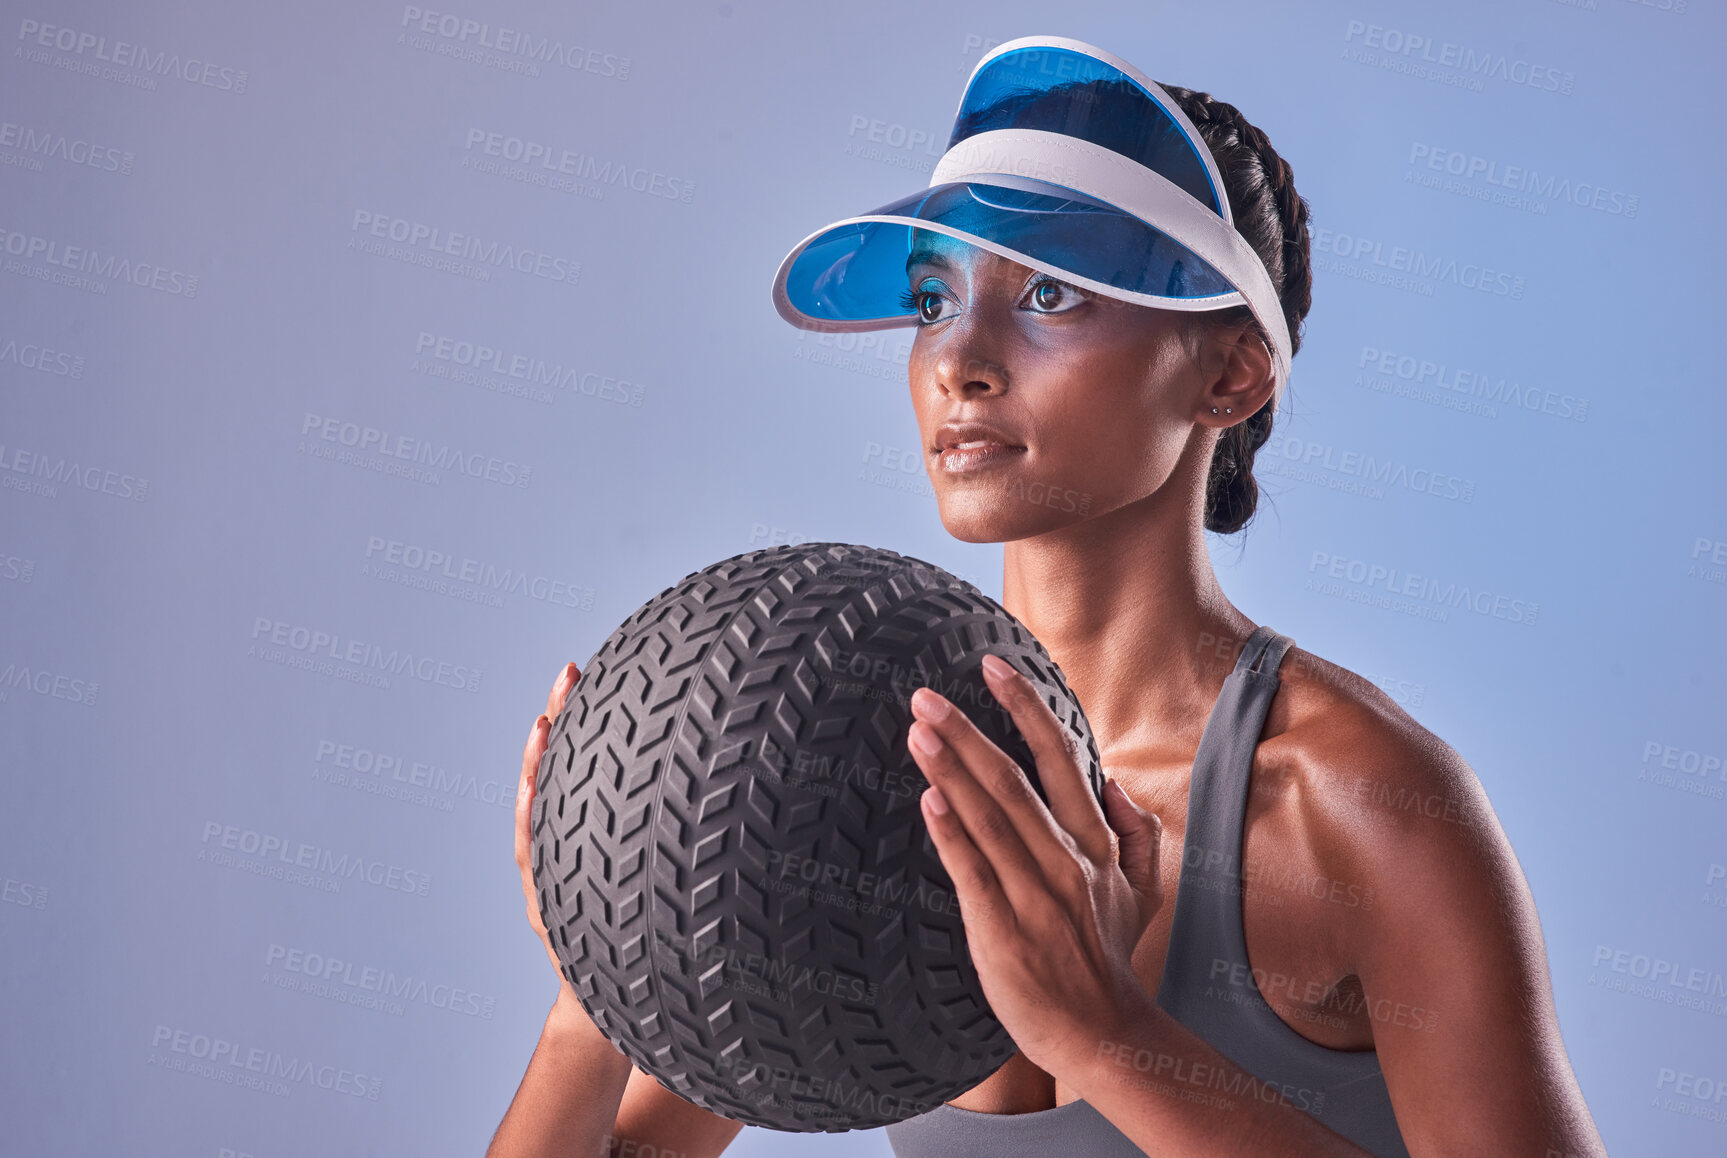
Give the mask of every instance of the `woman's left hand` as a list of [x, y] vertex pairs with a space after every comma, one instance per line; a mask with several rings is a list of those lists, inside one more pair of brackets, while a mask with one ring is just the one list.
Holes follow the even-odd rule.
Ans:
[[910, 699], [915, 718], [908, 733], [909, 750], [931, 784], [921, 797], [923, 814], [944, 865], [954, 882], [972, 958], [991, 1009], [1029, 1060], [1054, 1076], [1078, 1071], [1154, 1002], [1132, 969], [1131, 954], [1163, 899], [1157, 869], [1160, 820], [1134, 803], [1114, 780], [1106, 781], [1101, 810], [1084, 773], [1086, 755], [1025, 677], [997, 655], [982, 661], [986, 682], [1028, 743], [1049, 805], [1039, 798], [1021, 768], [950, 702], [925, 686]]

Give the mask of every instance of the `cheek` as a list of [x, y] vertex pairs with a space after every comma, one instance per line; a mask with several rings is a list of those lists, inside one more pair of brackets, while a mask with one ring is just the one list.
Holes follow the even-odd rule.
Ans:
[[930, 373], [932, 356], [927, 344], [919, 338], [914, 338], [908, 356], [907, 366], [908, 380], [915, 397], [921, 393]]
[[915, 345], [908, 360], [907, 383], [914, 414], [920, 434], [927, 440], [939, 418], [934, 414], [941, 397], [941, 392], [933, 386], [933, 361], [927, 354], [921, 355]]
[[1193, 430], [1191, 416], [1182, 412], [1167, 369], [1150, 365], [1146, 353], [1136, 351], [1137, 357], [1083, 357], [1068, 361], [1062, 370], [1059, 387], [1046, 394], [1038, 407], [1046, 471], [1069, 486], [1094, 495], [1104, 509], [1135, 500], [1162, 487], [1176, 468]]
[[1059, 386], [1049, 394], [1052, 407], [1044, 407], [1046, 422], [1063, 433], [1062, 442], [1078, 448], [1109, 449], [1114, 461], [1143, 447], [1148, 439], [1157, 440], [1160, 433], [1177, 425], [1172, 394], [1142, 359], [1097, 356], [1068, 359], [1059, 369]]

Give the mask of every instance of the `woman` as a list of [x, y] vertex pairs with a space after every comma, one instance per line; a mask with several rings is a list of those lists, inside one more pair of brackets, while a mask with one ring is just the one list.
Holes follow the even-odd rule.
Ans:
[[[1121, 59], [1078, 41], [1038, 36], [998, 46], [975, 69], [930, 190], [810, 235], [780, 266], [774, 300], [795, 325], [827, 331], [914, 323], [910, 390], [944, 527], [964, 542], [1004, 542], [1004, 605], [1042, 641], [1084, 706], [1110, 783], [1100, 808], [1052, 716], [1005, 663], [985, 675], [1030, 742], [1049, 804], [963, 714], [927, 687], [915, 693], [908, 747], [929, 781], [922, 811], [954, 883], [985, 994], [1021, 1051], [990, 1078], [938, 1110], [886, 1128], [900, 1158], [1021, 1153], [1232, 1155], [1600, 1155], [1604, 1152], [1559, 1038], [1537, 914], [1513, 854], [1471, 769], [1372, 684], [1256, 624], [1227, 600], [1210, 567], [1203, 531], [1236, 532], [1255, 511], [1254, 452], [1266, 440], [1311, 297], [1307, 216], [1287, 165], [1234, 107], [1188, 89], [1158, 86]], [[740, 1128], [665, 1091], [603, 1040], [565, 983], [492, 1153], [576, 1152], [719, 1153]], [[528, 812], [548, 728], [577, 672], [566, 666], [524, 748], [516, 841], [530, 921], [544, 941], [528, 860]]]

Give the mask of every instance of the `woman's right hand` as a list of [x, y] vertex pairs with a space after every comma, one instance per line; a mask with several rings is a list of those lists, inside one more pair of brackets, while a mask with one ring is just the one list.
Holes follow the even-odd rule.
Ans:
[[561, 671], [548, 696], [545, 712], [536, 718], [524, 749], [515, 810], [515, 857], [520, 873], [528, 920], [560, 977], [561, 985], [557, 1005], [586, 1019], [585, 1014], [553, 948], [541, 914], [533, 875], [531, 819], [539, 765], [547, 747], [551, 720], [561, 712], [568, 693], [579, 677], [577, 666], [571, 661]]

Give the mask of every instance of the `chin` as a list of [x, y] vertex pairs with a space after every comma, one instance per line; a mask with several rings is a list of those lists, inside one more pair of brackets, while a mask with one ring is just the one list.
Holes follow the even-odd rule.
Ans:
[[1006, 542], [1006, 537], [983, 530], [979, 530], [966, 526], [957, 526], [944, 519], [943, 523], [950, 536], [959, 541], [970, 543], [981, 543]]
[[1052, 520], [1026, 517], [1026, 511], [1010, 509], [996, 501], [982, 501], [957, 496], [950, 498], [938, 498], [940, 516], [944, 529], [956, 540], [971, 543], [1001, 543], [1029, 537], [1052, 530], [1073, 520], [1058, 518]]

